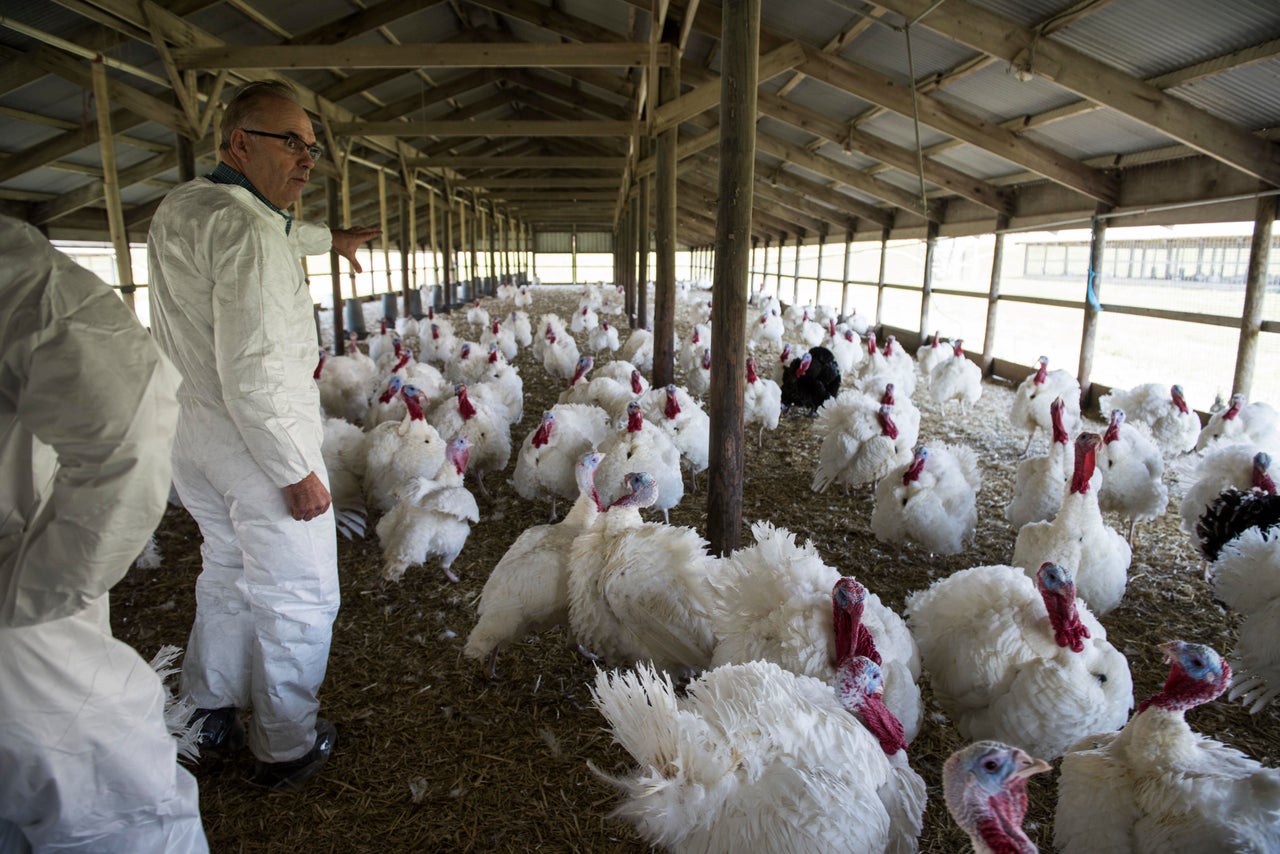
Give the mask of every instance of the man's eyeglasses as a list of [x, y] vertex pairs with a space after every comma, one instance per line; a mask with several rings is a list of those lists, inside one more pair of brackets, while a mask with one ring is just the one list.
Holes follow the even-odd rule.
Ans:
[[323, 157], [324, 149], [319, 143], [307, 144], [301, 137], [294, 133], [281, 134], [241, 128], [246, 134], [283, 140], [287, 149], [292, 153], [296, 154], [305, 151], [313, 161], [318, 161]]

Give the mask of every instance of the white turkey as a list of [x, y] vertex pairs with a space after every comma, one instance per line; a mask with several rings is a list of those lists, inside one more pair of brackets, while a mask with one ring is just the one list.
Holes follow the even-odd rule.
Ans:
[[338, 532], [348, 539], [363, 538], [366, 530], [366, 510], [363, 488], [366, 464], [365, 435], [360, 428], [341, 419], [325, 418], [323, 426], [324, 430], [321, 451], [328, 476], [328, 485]]
[[575, 404], [557, 404], [543, 414], [540, 424], [525, 438], [519, 451], [513, 477], [513, 485], [517, 493], [527, 500], [549, 501], [551, 505], [551, 519], [555, 519], [558, 499], [573, 500], [579, 496], [579, 484], [574, 470], [584, 454], [596, 449], [612, 432], [607, 414], [597, 407]]
[[1085, 432], [1076, 438], [1074, 469], [1058, 514], [1049, 522], [1030, 523], [1020, 529], [1016, 538], [1012, 562], [1033, 577], [1038, 567], [1047, 561], [1062, 565], [1074, 578], [1081, 597], [1095, 614], [1100, 616], [1113, 610], [1123, 599], [1132, 552], [1124, 537], [1104, 523], [1096, 492], [1091, 483], [1095, 471], [1097, 450], [1101, 440], [1098, 434]]
[[665, 433], [679, 451], [683, 466], [689, 470], [691, 482], [696, 492], [697, 475], [708, 468], [710, 449], [710, 420], [699, 404], [689, 393], [675, 385], [669, 385], [662, 389], [652, 389], [639, 397], [639, 401], [645, 418]]
[[822, 436], [818, 461], [812, 483], [813, 492], [823, 492], [834, 483], [846, 489], [868, 483], [876, 483], [894, 467], [910, 459], [919, 429], [919, 416], [914, 407], [902, 410], [901, 424], [893, 405], [881, 403], [858, 391], [847, 390], [826, 403], [819, 411], [815, 420], [815, 431]]
[[[865, 392], [872, 393], [890, 383], [894, 385], [902, 396], [909, 398], [914, 391], [916, 383], [915, 363], [898, 348], [899, 356], [891, 356], [877, 349], [877, 340], [874, 332], [868, 332], [866, 341], [867, 347], [867, 357], [855, 367], [854, 385]], [[885, 350], [893, 352], [890, 348], [897, 342], [886, 339]]]
[[1185, 711], [1218, 698], [1231, 682], [1231, 668], [1212, 648], [1199, 644], [1175, 641], [1160, 645], [1171, 671], [1162, 690], [1140, 704], [1135, 715], [1119, 733], [1100, 733], [1081, 739], [1063, 759], [1059, 777], [1053, 844], [1064, 854], [1097, 854], [1101, 852], [1159, 852], [1163, 854], [1201, 854], [1205, 852], [1248, 852], [1255, 854], [1280, 850], [1280, 771], [1262, 765], [1238, 751], [1194, 732], [1185, 720]]
[[689, 339], [682, 342], [675, 355], [675, 363], [680, 372], [687, 377], [695, 371], [701, 363], [703, 358], [703, 352], [711, 346], [711, 337], [710, 328], [702, 324], [694, 324]]
[[542, 359], [544, 368], [551, 377], [568, 381], [574, 376], [579, 358], [579, 350], [573, 337], [566, 333], [560, 334], [553, 332], [548, 332], [544, 339], [545, 343]]
[[1127, 540], [1132, 547], [1134, 527], [1137, 522], [1156, 518], [1167, 513], [1168, 489], [1163, 482], [1164, 462], [1159, 448], [1142, 432], [1126, 423], [1126, 413], [1121, 409], [1113, 409], [1098, 452], [1097, 468], [1103, 474], [1098, 496], [1099, 506], [1104, 511], [1117, 513], [1129, 522]]
[[383, 578], [389, 581], [399, 581], [409, 566], [424, 564], [432, 557], [439, 557], [441, 570], [450, 582], [458, 582], [458, 577], [450, 568], [467, 541], [471, 524], [479, 520], [479, 512], [474, 497], [463, 485], [469, 450], [467, 437], [461, 435], [447, 444], [445, 461], [433, 477], [414, 477], [397, 487], [395, 506], [379, 520], [376, 529], [384, 557]]
[[407, 407], [404, 420], [382, 422], [366, 434], [364, 444], [365, 461], [364, 482], [368, 505], [381, 514], [387, 512], [395, 505], [397, 492], [403, 484], [413, 478], [434, 476], [445, 460], [445, 443], [433, 426], [426, 421], [422, 405], [422, 396], [416, 387], [407, 384], [397, 392]]
[[[1029, 457], [1020, 461], [1016, 470], [1011, 498], [1004, 512], [1005, 518], [1016, 530], [1029, 523], [1051, 520], [1059, 511], [1069, 475], [1075, 469], [1069, 437], [1063, 425], [1062, 413], [1064, 405], [1061, 398], [1056, 398], [1050, 406], [1051, 434], [1048, 452], [1045, 456]], [[1100, 481], [1091, 487], [1095, 489], [1100, 486]], [[1100, 479], [1101, 475], [1095, 472], [1095, 477]]]
[[1246, 404], [1244, 394], [1233, 394], [1228, 407], [1211, 415], [1196, 440], [1194, 451], [1201, 452], [1218, 444], [1251, 443], [1272, 454], [1280, 453], [1280, 416], [1268, 403], [1257, 401]]
[[471, 449], [470, 469], [474, 474], [481, 494], [487, 497], [489, 493], [484, 483], [484, 476], [491, 472], [500, 472], [506, 468], [511, 455], [511, 441], [508, 414], [505, 410], [470, 399], [466, 384], [457, 384], [454, 390], [454, 395], [445, 399], [432, 410], [432, 422], [446, 442], [463, 435], [468, 439]]
[[593, 330], [598, 326], [599, 320], [597, 313], [588, 305], [584, 305], [572, 315], [569, 325], [570, 332], [575, 333], [580, 333], [589, 332]]
[[575, 639], [614, 665], [648, 660], [661, 669], [676, 673], [692, 673], [708, 667], [714, 643], [708, 609], [717, 559], [707, 554], [707, 543], [694, 529], [641, 521], [640, 509], [653, 505], [659, 494], [655, 479], [645, 471], [632, 471], [623, 480], [631, 493], [608, 505], [601, 518], [575, 538], [570, 551], [568, 578], [570, 628]]
[[657, 481], [657, 499], [653, 509], [661, 511], [665, 519], [669, 519], [669, 510], [677, 505], [684, 495], [680, 452], [666, 432], [646, 420], [639, 403], [634, 401], [627, 406], [627, 421], [625, 429], [613, 431], [597, 448], [606, 455], [597, 474], [597, 485], [606, 506], [624, 494], [624, 477], [631, 472], [647, 472]]
[[939, 332], [935, 331], [931, 339], [922, 344], [916, 351], [916, 361], [921, 375], [927, 379], [931, 376], [933, 369], [947, 359], [951, 357], [952, 353], [951, 349], [941, 341]]
[[829, 321], [829, 332], [824, 344], [833, 354], [842, 376], [851, 375], [854, 370], [864, 357], [861, 342], [851, 330], [846, 329], [842, 332], [836, 331], [834, 321]]
[[869, 525], [878, 540], [892, 543], [906, 540], [916, 543], [930, 553], [950, 555], [959, 553], [974, 534], [977, 522], [976, 494], [982, 483], [976, 453], [968, 446], [941, 443], [917, 448], [910, 463], [893, 469], [878, 483], [874, 496], [875, 503]]
[[523, 418], [524, 391], [522, 379], [517, 368], [504, 359], [494, 345], [490, 345], [486, 367], [478, 376], [472, 390], [477, 400], [493, 403], [507, 410], [507, 422], [513, 425], [519, 423]]
[[454, 335], [450, 328], [445, 327], [443, 318], [429, 324], [427, 334], [420, 337], [420, 349], [423, 360], [435, 364], [443, 364], [454, 357], [459, 347], [458, 339]]
[[513, 304], [519, 309], [529, 309], [532, 305], [532, 296], [527, 285], [521, 285], [513, 298]]
[[606, 370], [618, 363], [610, 363], [588, 380], [584, 373], [576, 378], [570, 388], [560, 394], [559, 402], [590, 405], [602, 408], [613, 422], [625, 418], [627, 405], [650, 387], [636, 369], [630, 367], [629, 363], [620, 363], [630, 369], [629, 375], [621, 379], [616, 378], [618, 371]]
[[319, 391], [321, 408], [330, 417], [343, 419], [352, 424], [362, 424], [369, 405], [370, 397], [376, 388], [378, 373], [375, 363], [359, 351], [358, 347], [353, 347], [352, 356], [331, 356], [326, 349], [319, 350], [319, 359], [313, 376]]
[[923, 667], [929, 674], [935, 697], [965, 739], [1000, 739], [1047, 758], [1059, 756], [1084, 735], [1121, 728], [1133, 704], [1132, 680], [1127, 661], [1107, 640], [1105, 629], [1077, 597], [1075, 584], [1068, 570], [1047, 562], [1037, 570], [1034, 582], [1015, 566], [981, 566], [960, 571], [907, 598], [907, 620], [919, 646]]
[[651, 371], [653, 367], [654, 351], [653, 331], [643, 328], [638, 328], [633, 330], [618, 352], [618, 358], [630, 362], [638, 369], [643, 372]]
[[759, 376], [754, 358], [748, 357], [746, 362], [747, 384], [744, 390], [743, 411], [744, 428], [759, 424], [758, 439], [758, 448], [763, 446], [763, 432], [767, 429], [771, 431], [777, 428], [781, 412], [781, 390], [777, 383]]
[[620, 346], [617, 328], [610, 324], [607, 320], [602, 320], [598, 326], [589, 333], [588, 342], [591, 349], [595, 352], [616, 352]]
[[963, 413], [980, 398], [982, 391], [982, 372], [979, 366], [964, 355], [962, 339], [957, 339], [952, 346], [950, 355], [939, 362], [929, 375], [930, 394], [934, 402], [940, 406], [952, 401], [959, 401]]
[[686, 387], [690, 394], [698, 398], [705, 398], [710, 388], [711, 351], [710, 347], [704, 347], [697, 362], [685, 373]]
[[943, 773], [944, 794], [948, 810], [958, 826], [969, 836], [974, 852], [983, 854], [1039, 854], [1039, 849], [1026, 835], [1023, 824], [1028, 805], [1026, 786], [1028, 777], [1051, 770], [1050, 765], [1018, 748], [994, 741], [980, 741], [953, 753], [944, 764]]
[[475, 299], [473, 303], [468, 309], [466, 313], [466, 317], [467, 321], [471, 326], [483, 328], [489, 326], [490, 320], [488, 311], [482, 307], [480, 299]]
[[920, 662], [916, 645], [904, 621], [864, 586], [825, 563], [811, 542], [798, 544], [794, 533], [762, 521], [752, 524], [753, 545], [739, 549], [721, 561], [716, 578], [717, 593], [711, 611], [716, 639], [713, 666], [764, 659], [797, 673], [835, 683], [837, 665], [846, 655], [865, 655], [878, 662], [884, 673], [884, 702], [903, 725], [907, 742], [914, 740], [924, 712], [919, 688]]
[[599, 672], [593, 691], [594, 702], [608, 722], [614, 738], [639, 766], [624, 777], [595, 772], [621, 790], [625, 800], [613, 814], [630, 822], [647, 843], [675, 852], [789, 852], [852, 851], [861, 854], [905, 854], [916, 851], [926, 797], [923, 779], [908, 767], [899, 728], [879, 700], [879, 669], [867, 658], [852, 658], [843, 664], [835, 690], [825, 683], [759, 661], [716, 668], [693, 681], [681, 697], [669, 677], [644, 664], [629, 672]]
[[518, 345], [522, 347], [529, 347], [532, 343], [531, 325], [527, 312], [513, 310], [508, 315], [506, 328], [510, 328]]
[[514, 330], [504, 327], [498, 318], [494, 317], [480, 337], [480, 343], [486, 350], [492, 345], [496, 344], [504, 357], [509, 361], [516, 358], [518, 351]]
[[[1251, 526], [1221, 549], [1213, 571], [1214, 596], [1245, 617], [1238, 632], [1234, 653], [1238, 668], [1229, 691], [1232, 699], [1242, 699], [1250, 712], [1256, 714], [1275, 702], [1280, 693], [1280, 540], [1263, 529]], [[1276, 498], [1270, 496], [1272, 518], [1274, 522]]]
[[770, 310], [761, 314], [750, 326], [748, 333], [747, 345], [749, 349], [765, 348], [775, 345], [780, 345], [785, 330], [785, 326], [780, 316]]
[[1177, 456], [1194, 448], [1202, 426], [1198, 414], [1187, 405], [1182, 386], [1176, 384], [1170, 387], [1155, 383], [1146, 383], [1126, 390], [1113, 389], [1099, 399], [1099, 410], [1104, 413], [1117, 409], [1124, 410], [1130, 423], [1143, 423], [1147, 426], [1165, 458]]
[[379, 331], [370, 335], [368, 339], [368, 357], [378, 364], [383, 356], [393, 351], [393, 339], [397, 336], [387, 331], [387, 318], [383, 317], [380, 321]]
[[507, 646], [527, 636], [555, 626], [568, 624], [568, 570], [570, 550], [575, 538], [595, 522], [602, 508], [593, 482], [602, 455], [592, 452], [583, 455], [574, 466], [578, 495], [571, 509], [559, 523], [533, 526], [522, 532], [491, 571], [483, 587], [477, 608], [478, 621], [468, 637], [463, 652], [468, 658], [486, 662], [486, 676], [494, 678], [498, 653]]
[[1015, 431], [1026, 431], [1027, 443], [1023, 451], [1024, 457], [1030, 450], [1031, 443], [1038, 429], [1051, 430], [1049, 407], [1054, 399], [1061, 398], [1064, 404], [1063, 425], [1070, 434], [1080, 430], [1080, 389], [1078, 381], [1064, 370], [1048, 371], [1048, 356], [1040, 356], [1037, 371], [1023, 380], [1016, 390], [1010, 412], [1010, 423]]

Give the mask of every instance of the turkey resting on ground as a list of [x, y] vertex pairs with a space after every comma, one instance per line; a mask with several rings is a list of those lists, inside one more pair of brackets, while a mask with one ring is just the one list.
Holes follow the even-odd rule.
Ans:
[[719, 667], [692, 681], [684, 697], [677, 695], [670, 677], [645, 664], [630, 672], [599, 672], [593, 691], [594, 703], [608, 721], [615, 739], [640, 766], [619, 778], [591, 768], [622, 791], [625, 801], [613, 814], [627, 819], [648, 843], [676, 852], [792, 852], [849, 851], [865, 854], [916, 852], [926, 797], [924, 782], [907, 764], [900, 726], [879, 700], [880, 677], [875, 663], [857, 656], [844, 661], [834, 689], [823, 681], [793, 674], [763, 660]]

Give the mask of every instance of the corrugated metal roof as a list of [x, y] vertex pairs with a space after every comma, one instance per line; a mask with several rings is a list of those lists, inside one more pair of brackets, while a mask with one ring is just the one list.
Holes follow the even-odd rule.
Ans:
[[974, 145], [964, 144], [934, 155], [930, 158], [966, 173], [985, 180], [1026, 172], [1024, 168]]
[[804, 14], [797, 14], [797, 6], [786, 3], [778, 4], [762, 3], [761, 27], [789, 38], [794, 38], [806, 43], [821, 46], [825, 45], [834, 35], [862, 17], [849, 10], [841, 8], [835, 4], [825, 2], [804, 8]]
[[1135, 152], [1170, 144], [1170, 139], [1160, 132], [1107, 108], [1099, 108], [1051, 124], [1042, 129], [1029, 130], [1025, 136], [1082, 161], [1097, 156]]
[[831, 142], [827, 142], [818, 149], [817, 153], [845, 166], [860, 170], [866, 170], [878, 165], [879, 161], [866, 156], [855, 150], [846, 153], [841, 146]]
[[973, 5], [981, 7], [1014, 21], [1025, 27], [1031, 28], [1046, 20], [1075, 5], [1079, 0], [969, 0]]
[[1007, 63], [999, 61], [930, 93], [939, 101], [956, 106], [990, 121], [1001, 121], [1016, 116], [1031, 115], [1079, 100], [1079, 97], [1040, 77], [1024, 82], [1018, 80], [1011, 72]]
[[[859, 126], [861, 130], [875, 135], [899, 146], [915, 151], [916, 145], [915, 124], [911, 117], [891, 112], [886, 112]], [[922, 123], [919, 129], [921, 147], [926, 148], [951, 138]]]
[[1224, 119], [1251, 129], [1280, 126], [1280, 57], [1235, 69], [1172, 89], [1170, 93]]
[[806, 77], [788, 94], [787, 99], [837, 121], [846, 122], [872, 108], [872, 103], [854, 97], [822, 82]]
[[1054, 34], [1051, 38], [1087, 54], [1107, 64], [1143, 78], [1162, 73], [1280, 36], [1280, 3], [1270, 0], [1128, 0], [1113, 3]]
[[[896, 81], [904, 82], [910, 79], [905, 34], [876, 22], [839, 54], [844, 58], [875, 70]], [[975, 55], [975, 51], [921, 26], [913, 28], [911, 36], [911, 59], [914, 66], [914, 76], [918, 80], [928, 75], [944, 71]]]

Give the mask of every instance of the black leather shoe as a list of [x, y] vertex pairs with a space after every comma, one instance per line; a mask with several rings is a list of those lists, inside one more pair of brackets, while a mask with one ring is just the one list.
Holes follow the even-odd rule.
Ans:
[[197, 709], [189, 721], [189, 726], [202, 721], [196, 741], [198, 749], [228, 754], [236, 752], [244, 748], [246, 741], [246, 734], [243, 726], [239, 720], [237, 711], [233, 706], [214, 709]]
[[330, 722], [324, 719], [316, 718], [316, 738], [312, 749], [305, 755], [295, 760], [277, 763], [257, 762], [252, 780], [255, 784], [282, 791], [296, 791], [302, 788], [320, 769], [329, 759], [336, 741], [336, 727]]

